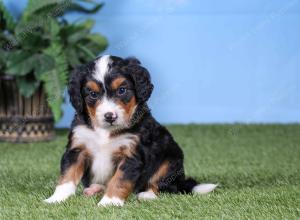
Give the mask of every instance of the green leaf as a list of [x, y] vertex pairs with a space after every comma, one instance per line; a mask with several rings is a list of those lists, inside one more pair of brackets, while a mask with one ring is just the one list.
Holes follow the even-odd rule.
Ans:
[[[92, 0], [28, 0], [28, 4], [25, 10], [22, 18], [14, 28], [13, 36], [8, 39], [6, 35], [0, 33], [0, 42], [10, 41], [10, 38], [14, 40], [14, 50], [9, 51], [9, 56], [4, 58], [0, 56], [0, 68], [6, 68], [5, 72], [15, 76], [20, 82], [20, 90], [27, 96], [33, 93], [39, 83], [42, 82], [48, 98], [48, 103], [54, 115], [56, 122], [61, 116], [61, 106], [63, 102], [63, 93], [66, 87], [68, 75], [68, 69], [83, 64], [92, 59], [107, 47], [107, 40], [103, 36], [96, 34], [91, 34], [91, 30], [94, 24], [93, 20], [85, 20], [85, 22], [69, 24], [63, 19], [57, 18], [67, 13], [74, 11], [85, 13], [95, 13], [104, 5], [96, 1]], [[34, 77], [29, 79], [28, 76]]]
[[67, 42], [70, 44], [74, 44], [81, 40], [85, 39], [88, 34], [89, 36], [90, 30], [94, 25], [94, 21], [90, 20], [87, 20], [87, 21], [80, 23], [76, 23], [67, 26], [63, 28], [62, 27], [61, 36], [63, 39], [67, 39]]
[[43, 46], [48, 43], [43, 38], [43, 33], [37, 28], [40, 28], [43, 24], [40, 17], [36, 17], [38, 18], [26, 21], [21, 20], [17, 23], [15, 30], [15, 36], [19, 45], [21, 46], [23, 50], [27, 50], [31, 52], [35, 51], [35, 52], [39, 51], [46, 46]]
[[91, 19], [88, 19], [83, 22], [76, 24], [83, 29], [89, 30], [94, 26], [95, 22], [95, 21]]
[[49, 46], [49, 43], [41, 34], [37, 33], [33, 33], [25, 37], [23, 37], [21, 41], [19, 39], [19, 45], [22, 49], [23, 50], [28, 51], [32, 54], [39, 53], [41, 52], [43, 48], [45, 48]]
[[[96, 1], [86, 0], [42, 0], [44, 1], [38, 0], [29, 0], [28, 5], [25, 10], [24, 13], [23, 19], [27, 20], [29, 18], [34, 16], [38, 14], [42, 14], [49, 17], [59, 17], [64, 15], [69, 12], [77, 12], [81, 13], [90, 14], [98, 12], [102, 7], [105, 4], [101, 3], [97, 3]], [[83, 3], [88, 3], [93, 6], [91, 7], [86, 7], [81, 4]]]
[[46, 54], [41, 54], [39, 53], [31, 55], [30, 56], [29, 52], [19, 51], [15, 51], [17, 52], [9, 52], [7, 65], [7, 74], [18, 76], [24, 76], [30, 73], [34, 72], [35, 75], [38, 80], [40, 80], [40, 75], [44, 72], [54, 68], [55, 67], [55, 63], [54, 58]]
[[60, 27], [58, 23], [55, 19], [50, 19], [50, 35], [52, 39], [55, 39], [58, 35], [60, 31]]
[[76, 50], [78, 48], [74, 47], [69, 47], [65, 49], [65, 53], [68, 60], [69, 67], [70, 65], [72, 69], [73, 68], [74, 68], [82, 64], [79, 59], [79, 58], [78, 54]]
[[23, 19], [27, 20], [30, 16], [32, 16], [38, 12], [39, 11], [43, 9], [49, 9], [49, 8], [53, 10], [58, 6], [63, 3], [66, 2], [66, 3], [72, 1], [70, 0], [66, 1], [60, 0], [28, 0], [28, 2], [27, 6], [24, 11]]
[[37, 80], [33, 78], [34, 79], [29, 79], [29, 77], [24, 76], [22, 77], [18, 77], [17, 79], [17, 83], [20, 93], [24, 96], [28, 98], [29, 97], [33, 95], [36, 90], [39, 86], [40, 85], [40, 81], [37, 81]]
[[[5, 30], [5, 28], [10, 31], [13, 32], [16, 24], [15, 23], [14, 19], [7, 9], [6, 8], [3, 2], [1, 0], [0, 3], [0, 29]], [[2, 25], [5, 24], [5, 27]]]
[[103, 36], [99, 34], [90, 34], [86, 36], [87, 39], [96, 44], [100, 51], [105, 50], [107, 48], [108, 44], [108, 40]]
[[39, 80], [41, 80], [44, 73], [53, 69], [56, 67], [55, 64], [55, 58], [46, 54], [38, 54], [40, 55], [36, 56], [36, 60], [34, 73], [36, 78]]
[[90, 50], [86, 47], [82, 45], [78, 44], [77, 47], [81, 49], [86, 55], [90, 57], [90, 59], [94, 59], [97, 55], [95, 54]]
[[88, 30], [81, 30], [79, 31], [78, 31], [68, 37], [68, 39], [67, 39], [70, 44], [74, 44], [79, 41], [84, 39], [89, 32]]
[[[90, 35], [88, 35], [87, 38], [80, 42], [81, 43], [76, 45], [79, 46], [77, 45], [83, 46], [92, 52], [95, 56], [99, 55], [100, 52], [106, 49], [106, 48], [108, 44], [106, 38], [102, 37], [101, 35], [97, 36], [98, 35], [93, 36], [93, 40], [90, 39]], [[89, 61], [85, 59], [84, 59], [82, 60]], [[81, 54], [80, 55], [81, 57]]]
[[43, 20], [43, 18], [39, 16], [36, 17], [26, 21], [22, 20], [17, 23], [15, 30], [15, 34], [19, 42], [21, 42], [26, 38], [31, 37], [29, 36], [33, 33], [36, 33], [38, 28], [42, 27], [45, 20]]
[[96, 2], [90, 1], [89, 2], [94, 4], [94, 7], [90, 8], [91, 9], [81, 6], [83, 5], [77, 4], [79, 3], [74, 3], [70, 4], [70, 5], [67, 9], [66, 11], [69, 12], [79, 12], [88, 14], [92, 14], [97, 12], [103, 7], [104, 3], [101, 3], [97, 4]]
[[35, 61], [34, 56], [30, 56], [29, 52], [18, 50], [20, 51], [10, 52], [9, 54], [7, 60], [8, 58], [7, 65], [7, 69], [6, 73], [12, 75], [19, 76], [23, 76], [29, 73], [34, 69], [35, 65]]
[[67, 70], [68, 66], [66, 58], [63, 52], [62, 46], [57, 42], [52, 42], [50, 47], [44, 51], [46, 55], [51, 56], [55, 62], [55, 67], [50, 70], [45, 72], [41, 75], [41, 79], [44, 83], [44, 87], [47, 95], [47, 100], [50, 107], [53, 113], [55, 121], [59, 120], [62, 114], [61, 106], [63, 102], [63, 93], [67, 83]]

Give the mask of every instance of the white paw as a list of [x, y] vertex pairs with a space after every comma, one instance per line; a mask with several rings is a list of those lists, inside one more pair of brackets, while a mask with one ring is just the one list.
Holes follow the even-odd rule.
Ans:
[[65, 200], [67, 198], [60, 198], [55, 195], [53, 195], [47, 199], [43, 200], [45, 202], [50, 204], [51, 203], [59, 203]]
[[199, 184], [195, 186], [192, 190], [193, 193], [200, 194], [206, 194], [213, 191], [218, 185], [216, 184]]
[[137, 194], [138, 201], [139, 200], [152, 200], [157, 198], [157, 195], [151, 190], [149, 190], [145, 192], [141, 192]]
[[48, 199], [44, 200], [44, 202], [49, 203], [57, 203], [61, 202], [65, 200], [72, 195], [76, 194], [75, 193], [76, 187], [74, 183], [73, 182], [69, 182], [61, 185], [58, 185], [55, 190], [54, 194], [50, 197]]
[[105, 195], [104, 195], [100, 202], [99, 201], [98, 206], [104, 206], [102, 207], [111, 206], [123, 206], [124, 204], [124, 200], [121, 199], [117, 197], [113, 197], [111, 198]]

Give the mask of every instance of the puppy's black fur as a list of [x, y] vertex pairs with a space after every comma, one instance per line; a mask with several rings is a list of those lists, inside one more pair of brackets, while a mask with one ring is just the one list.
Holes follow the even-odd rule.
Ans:
[[[141, 64], [137, 59], [133, 58], [122, 59], [121, 57], [110, 56], [110, 62], [107, 63], [107, 72], [102, 82], [96, 79], [95, 80], [96, 60], [74, 71], [71, 77], [68, 90], [71, 102], [76, 111], [69, 135], [69, 141], [61, 161], [61, 175], [64, 176], [71, 166], [79, 161], [79, 157], [88, 146], [80, 147], [74, 146], [74, 129], [81, 125], [93, 130], [97, 129], [94, 116], [91, 113], [91, 109], [97, 109], [101, 108], [100, 104], [103, 99], [110, 99], [113, 103], [118, 103], [126, 109], [132, 111], [126, 125], [113, 130], [113, 123], [109, 128], [112, 136], [117, 137], [123, 134], [131, 134], [137, 136], [138, 140], [135, 145], [131, 154], [125, 154], [118, 159], [114, 161], [115, 170], [119, 169], [123, 175], [121, 181], [129, 181], [133, 186], [131, 191], [137, 193], [149, 190], [151, 187], [151, 181], [165, 163], [164, 171], [159, 174], [156, 184], [156, 193], [162, 192], [177, 193], [190, 193], [198, 183], [194, 179], [185, 177], [183, 162], [184, 157], [181, 149], [166, 128], [157, 122], [153, 117], [146, 103], [151, 95], [153, 88], [149, 72]], [[84, 163], [81, 181], [85, 187], [89, 187], [92, 182], [92, 178], [91, 167], [93, 163], [93, 156], [91, 152], [81, 163]], [[123, 81], [121, 85], [125, 85], [126, 94], [116, 95], [119, 91], [110, 87], [112, 82], [116, 79], [121, 77]], [[90, 81], [96, 82], [97, 91], [91, 94], [91, 89], [87, 89], [85, 85]], [[133, 107], [126, 106], [131, 102], [136, 104]]]

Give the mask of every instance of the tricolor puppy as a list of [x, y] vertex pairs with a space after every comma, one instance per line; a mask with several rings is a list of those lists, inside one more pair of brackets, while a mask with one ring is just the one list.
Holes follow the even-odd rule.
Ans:
[[76, 187], [81, 180], [85, 188], [83, 192], [87, 195], [93, 195], [104, 191], [104, 195], [98, 205], [102, 206], [113, 205], [122, 206], [127, 197], [133, 192], [137, 194], [139, 200], [155, 199], [160, 192], [179, 193], [208, 193], [217, 186], [213, 184], [198, 184], [195, 180], [185, 177], [183, 163], [183, 152], [167, 130], [153, 118], [146, 103], [152, 93], [153, 87], [148, 71], [134, 58], [123, 59], [115, 56], [102, 56], [90, 63], [74, 71], [70, 79], [69, 88], [70, 100], [76, 112], [72, 125], [66, 150], [61, 159], [61, 175], [57, 186], [53, 195], [44, 201], [51, 203], [60, 202], [75, 194]]

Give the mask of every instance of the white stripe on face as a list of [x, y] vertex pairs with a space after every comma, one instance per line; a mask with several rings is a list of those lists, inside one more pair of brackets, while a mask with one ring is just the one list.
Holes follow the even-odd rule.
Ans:
[[104, 78], [107, 73], [109, 69], [109, 65], [111, 62], [110, 56], [109, 55], [105, 55], [96, 61], [95, 70], [94, 75], [93, 73], [94, 78], [100, 82], [104, 83]]

